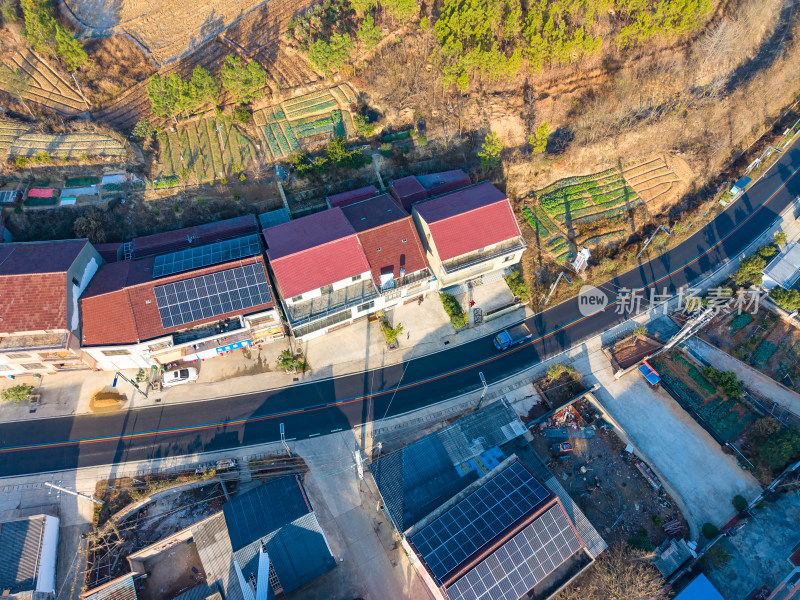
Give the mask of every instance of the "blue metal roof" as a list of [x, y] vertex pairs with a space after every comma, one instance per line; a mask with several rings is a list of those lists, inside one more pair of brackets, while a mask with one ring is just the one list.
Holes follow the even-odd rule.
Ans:
[[223, 511], [232, 547], [234, 552], [296, 520], [300, 517], [313, 511], [304, 489], [299, 475], [291, 475], [271, 480], [241, 495], [237, 496], [223, 506]]
[[676, 596], [674, 600], [725, 600], [719, 592], [707, 578], [704, 574], [700, 574], [680, 593]]

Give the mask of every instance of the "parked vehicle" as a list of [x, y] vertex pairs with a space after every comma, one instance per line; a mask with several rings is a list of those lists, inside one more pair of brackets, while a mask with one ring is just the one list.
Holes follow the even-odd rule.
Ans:
[[163, 387], [169, 387], [195, 381], [198, 379], [198, 372], [196, 368], [191, 367], [170, 371], [165, 371], [162, 377]]
[[528, 340], [532, 337], [532, 333], [524, 323], [520, 323], [520, 324], [502, 331], [494, 338], [493, 343], [498, 350], [503, 350], [522, 343]]

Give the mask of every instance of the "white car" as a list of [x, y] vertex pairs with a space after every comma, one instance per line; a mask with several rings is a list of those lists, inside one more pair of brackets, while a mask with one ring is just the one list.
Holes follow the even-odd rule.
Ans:
[[195, 381], [198, 379], [198, 373], [197, 368], [191, 367], [171, 371], [167, 371], [163, 374], [162, 385], [164, 387], [169, 387]]

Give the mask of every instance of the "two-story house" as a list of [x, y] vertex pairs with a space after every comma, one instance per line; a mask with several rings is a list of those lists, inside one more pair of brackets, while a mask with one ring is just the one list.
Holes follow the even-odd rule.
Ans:
[[413, 216], [430, 265], [438, 281], [438, 289], [460, 294], [468, 282], [478, 282], [488, 283], [500, 279], [508, 268], [520, 261], [526, 245], [509, 201], [504, 194], [489, 182], [483, 182], [412, 205]]

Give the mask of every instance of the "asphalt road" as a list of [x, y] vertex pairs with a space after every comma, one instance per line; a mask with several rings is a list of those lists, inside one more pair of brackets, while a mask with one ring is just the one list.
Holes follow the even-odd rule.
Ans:
[[[657, 293], [675, 293], [679, 287], [701, 280], [723, 261], [738, 254], [775, 220], [776, 216], [800, 194], [800, 147], [795, 143], [751, 190], [678, 247], [601, 286], [611, 292], [612, 305], [588, 317], [582, 317], [573, 298], [525, 321], [535, 334], [531, 342], [504, 353], [497, 353], [488, 337], [401, 364], [357, 374], [211, 401], [139, 409], [112, 415], [83, 415], [0, 424], [0, 476], [10, 476], [213, 451], [280, 440], [279, 425], [284, 423], [287, 439], [299, 439], [345, 429], [371, 418], [402, 414], [480, 387], [478, 372], [482, 371], [490, 384], [574, 346], [629, 319], [631, 314], [620, 314], [613, 302], [615, 289], [638, 289], [646, 299], [654, 286]], [[373, 399], [373, 409], [369, 412], [367, 398]]]

